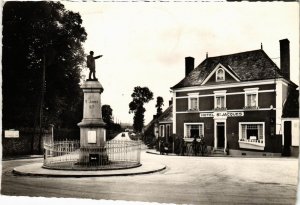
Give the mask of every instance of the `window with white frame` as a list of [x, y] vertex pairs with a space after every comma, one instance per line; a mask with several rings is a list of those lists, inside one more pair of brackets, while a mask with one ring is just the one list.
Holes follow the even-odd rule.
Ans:
[[264, 133], [265, 133], [264, 127], [264, 123], [262, 122], [247, 122], [243, 123], [239, 123], [239, 128], [240, 132], [239, 139], [241, 141], [247, 142], [264, 143], [265, 137]]
[[258, 107], [258, 88], [250, 88], [248, 89], [244, 89], [245, 93], [245, 108], [254, 108]]
[[225, 96], [216, 96], [215, 100], [216, 100], [215, 104], [215, 108], [225, 108]]
[[257, 94], [255, 93], [251, 93], [253, 94], [246, 94], [246, 106], [252, 107], [256, 107], [257, 105], [257, 99], [256, 101], [257, 97]]
[[223, 90], [219, 91], [214, 91], [215, 95], [214, 101], [215, 109], [225, 109], [226, 107], [226, 90]]
[[184, 137], [187, 138], [192, 138], [197, 137], [204, 136], [204, 124], [202, 123], [185, 123], [184, 126], [185, 133]]
[[171, 136], [171, 133], [170, 124], [167, 124], [166, 127], [166, 135], [167, 137]]
[[188, 99], [188, 109], [191, 110], [198, 110], [199, 108], [198, 103], [199, 105], [198, 101], [199, 97], [198, 99], [198, 93], [189, 93], [188, 96], [189, 96]]
[[216, 82], [225, 81], [225, 72], [223, 68], [219, 68], [216, 72]]
[[160, 125], [159, 128], [159, 135], [160, 137], [164, 137], [164, 125]]

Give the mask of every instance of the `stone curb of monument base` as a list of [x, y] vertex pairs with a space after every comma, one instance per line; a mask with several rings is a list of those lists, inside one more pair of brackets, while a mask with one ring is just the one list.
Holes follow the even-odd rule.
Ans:
[[140, 175], [144, 174], [148, 174], [158, 172], [163, 170], [166, 169], [166, 166], [162, 164], [154, 163], [147, 163], [135, 168], [122, 169], [116, 170], [99, 170], [91, 171], [69, 170], [55, 170], [42, 168], [42, 163], [32, 163], [34, 164], [29, 164], [21, 166], [15, 167], [12, 172], [16, 175], [27, 176], [53, 177], [74, 177], [78, 178], [83, 177], [102, 177], [121, 176]]

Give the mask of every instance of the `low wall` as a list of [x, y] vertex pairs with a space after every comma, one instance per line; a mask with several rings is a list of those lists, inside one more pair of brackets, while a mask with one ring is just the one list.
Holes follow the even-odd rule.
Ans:
[[[42, 154], [43, 149], [42, 146], [43, 138], [48, 136], [52, 134], [50, 132], [46, 130], [42, 130], [41, 134], [38, 129], [28, 128], [22, 128], [20, 129], [19, 130], [19, 138], [6, 138], [4, 134], [4, 131], [2, 131], [2, 151], [3, 157], [22, 155], [38, 154]], [[39, 139], [41, 135], [41, 140], [39, 140]], [[39, 146], [40, 143], [40, 148]]]
[[[39, 129], [29, 128], [20, 128], [19, 131], [19, 138], [5, 138], [4, 131], [2, 131], [2, 153], [4, 158], [7, 157], [22, 155], [43, 154], [43, 139], [47, 138], [47, 139], [51, 138], [51, 130], [44, 130], [40, 133]], [[77, 131], [77, 129], [54, 129], [54, 139], [57, 140], [62, 140], [66, 139], [73, 140], [80, 139], [79, 127]], [[39, 139], [40, 137], [41, 135], [41, 139]]]
[[234, 156], [243, 156], [260, 157], [281, 157], [281, 153], [275, 153], [267, 152], [261, 151], [263, 152], [255, 151], [241, 150], [237, 150], [229, 149], [229, 155]]

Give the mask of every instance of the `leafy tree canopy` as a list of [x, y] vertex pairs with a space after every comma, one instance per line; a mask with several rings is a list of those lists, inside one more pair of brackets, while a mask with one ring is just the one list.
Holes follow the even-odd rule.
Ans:
[[153, 99], [153, 93], [150, 91], [148, 87], [142, 87], [138, 86], [136, 87], [135, 87], [133, 92], [131, 96], [132, 97], [132, 101], [129, 104], [129, 113], [134, 113], [134, 119], [133, 126], [135, 131], [141, 132], [144, 125], [144, 112], [147, 110], [143, 107], [144, 103], [148, 103], [149, 101]]
[[103, 105], [101, 109], [102, 109], [102, 118], [104, 122], [108, 124], [112, 124], [113, 122], [112, 117], [112, 113], [113, 111], [111, 107], [109, 106], [111, 105]]
[[[81, 44], [86, 40], [87, 35], [84, 28], [81, 26], [82, 20], [80, 15], [71, 11], [67, 11], [61, 3], [48, 1], [28, 2], [6, 2], [3, 8], [3, 46], [2, 50], [3, 64], [3, 128], [31, 127], [36, 125], [36, 121], [38, 121], [40, 108], [42, 105], [43, 115], [43, 125], [46, 126], [51, 123], [63, 127], [68, 127], [72, 126], [76, 127], [82, 116], [82, 94], [79, 85], [81, 68], [84, 61], [84, 52]], [[42, 81], [44, 72], [45, 82]], [[44, 89], [43, 97], [40, 95]]]
[[113, 110], [110, 105], [103, 105], [101, 109], [102, 111], [102, 118], [103, 120], [106, 124], [107, 135], [106, 136], [106, 140], [110, 140], [114, 138], [120, 131], [121, 133], [121, 125], [114, 122], [112, 118], [113, 114]]

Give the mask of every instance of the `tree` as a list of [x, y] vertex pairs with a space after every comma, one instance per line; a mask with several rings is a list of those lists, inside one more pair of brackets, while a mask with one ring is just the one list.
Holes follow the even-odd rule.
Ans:
[[82, 92], [79, 86], [81, 69], [84, 62], [84, 52], [81, 44], [86, 40], [87, 35], [84, 28], [81, 26], [82, 20], [79, 14], [65, 10], [64, 5], [58, 2], [45, 1], [35, 2], [6, 2], [3, 8], [3, 46], [2, 50], [3, 70], [3, 128], [31, 127], [40, 126], [46, 127], [50, 124], [54, 124], [58, 127], [77, 127], [77, 123], [82, 119], [82, 102], [83, 97]]
[[133, 126], [135, 131], [141, 132], [144, 125], [144, 114], [146, 110], [143, 106], [144, 106], [144, 103], [148, 103], [149, 101], [153, 99], [153, 94], [149, 89], [148, 87], [142, 87], [139, 86], [135, 87], [133, 92], [131, 96], [133, 98], [131, 102], [129, 104], [129, 113], [134, 113], [134, 119]]
[[156, 114], [158, 118], [162, 113], [162, 107], [164, 104], [163, 103], [164, 101], [162, 97], [160, 95], [159, 97], [158, 95], [157, 100], [155, 107], [157, 108], [157, 114]]
[[113, 109], [109, 106], [111, 105], [103, 105], [101, 109], [102, 111], [102, 118], [105, 123], [106, 123], [106, 127], [107, 131], [106, 140], [110, 140], [114, 138], [120, 131], [121, 133], [121, 125], [114, 122], [112, 118], [113, 113]]
[[102, 118], [105, 123], [109, 125], [113, 123], [112, 116], [112, 111], [113, 111], [111, 107], [109, 106], [111, 105], [103, 105], [102, 108]]

